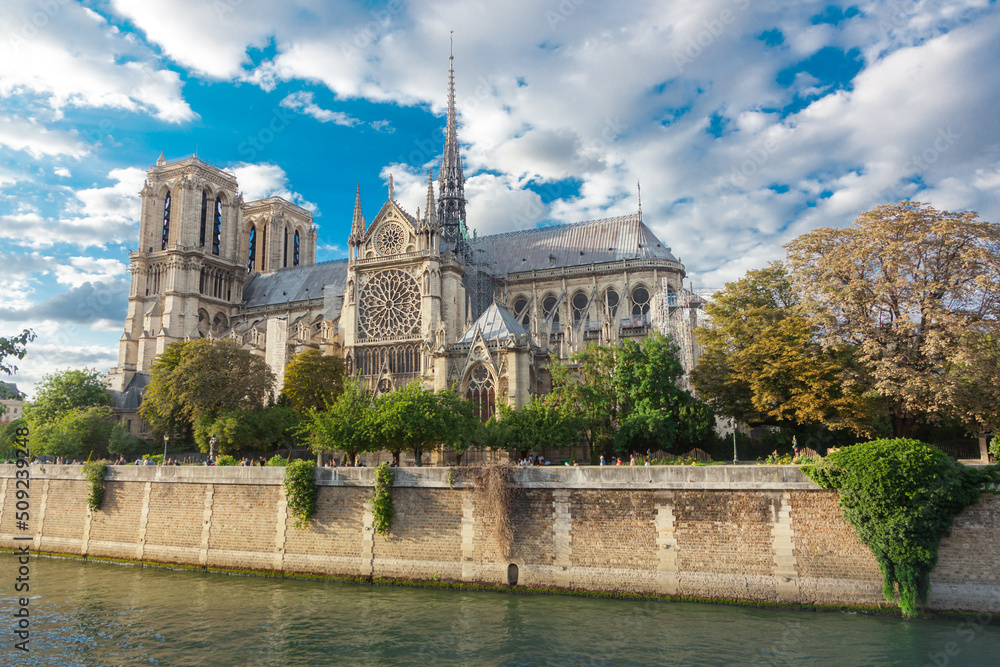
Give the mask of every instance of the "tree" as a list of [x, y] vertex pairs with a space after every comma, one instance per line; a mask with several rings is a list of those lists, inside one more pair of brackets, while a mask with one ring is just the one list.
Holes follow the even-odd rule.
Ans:
[[9, 362], [6, 358], [11, 357], [20, 360], [24, 358], [27, 350], [26, 346], [28, 342], [33, 341], [36, 336], [32, 329], [24, 329], [21, 333], [10, 337], [0, 337], [0, 372], [9, 375], [14, 374], [17, 370], [17, 366]]
[[371, 394], [356, 380], [352, 379], [345, 382], [341, 393], [323, 409], [309, 408], [307, 421], [303, 423], [303, 428], [308, 434], [314, 452], [319, 453], [324, 451], [337, 450], [345, 452], [347, 460], [353, 462], [358, 453], [376, 450], [376, 426], [374, 416], [374, 404]]
[[140, 410], [141, 416], [149, 421], [156, 433], [163, 434], [177, 433], [180, 428], [189, 428], [204, 417], [214, 418], [224, 411], [240, 409], [255, 411], [262, 410], [272, 397], [275, 380], [273, 373], [261, 357], [243, 349], [233, 341], [199, 339], [187, 342], [173, 343], [159, 356], [150, 369], [151, 377]]
[[24, 416], [35, 428], [55, 422], [67, 413], [76, 409], [98, 406], [114, 406], [114, 400], [104, 384], [103, 375], [94, 369], [86, 369], [78, 370], [68, 369], [61, 372], [45, 375], [36, 388], [34, 399], [25, 406]]
[[524, 456], [530, 451], [537, 451], [547, 447], [562, 447], [575, 442], [580, 438], [582, 420], [563, 410], [558, 406], [536, 398], [518, 409], [505, 405], [500, 405], [500, 420], [490, 420], [487, 427], [495, 429], [496, 433], [492, 440], [494, 447], [518, 453], [518, 456]]
[[621, 345], [589, 346], [572, 357], [573, 366], [557, 364], [552, 368], [553, 392], [540, 401], [561, 410], [565, 423], [577, 421], [593, 451], [613, 449], [622, 452], [651, 449], [669, 450], [678, 444], [677, 433], [684, 432], [684, 442], [701, 441], [710, 436], [713, 419], [705, 417], [707, 406], [693, 407], [700, 402], [677, 385], [683, 375], [676, 344], [661, 334], [655, 333], [638, 343], [628, 339]]
[[398, 466], [400, 451], [407, 448], [414, 453], [415, 465], [419, 466], [423, 449], [430, 445], [441, 444], [448, 446], [459, 445], [465, 436], [473, 432], [476, 418], [471, 404], [453, 393], [445, 391], [436, 393], [423, 387], [420, 381], [416, 380], [393, 392], [380, 396], [376, 402], [375, 416], [378, 432], [386, 444], [385, 448], [393, 453], [395, 462]]
[[843, 344], [824, 348], [817, 339], [817, 330], [800, 312], [800, 299], [784, 266], [774, 261], [767, 268], [748, 271], [744, 278], [726, 285], [705, 307], [711, 323], [698, 329], [697, 335], [704, 352], [691, 376], [692, 382], [701, 396], [718, 412], [752, 425], [822, 424], [869, 433], [877, 407], [851, 379], [857, 375], [851, 349]]
[[939, 211], [924, 203], [904, 201], [863, 212], [850, 228], [819, 228], [786, 244], [792, 278], [803, 299], [803, 309], [825, 347], [852, 346], [858, 365], [864, 372], [859, 381], [887, 401], [893, 432], [901, 438], [911, 434], [925, 416], [960, 415], [971, 428], [985, 428], [996, 419], [996, 406], [1000, 401], [1000, 385], [988, 385], [991, 370], [969, 358], [969, 351], [985, 349], [993, 354], [991, 342], [1000, 339], [1000, 299], [995, 285], [1000, 284], [1000, 225], [978, 220], [975, 213]]
[[325, 356], [317, 349], [307, 349], [294, 357], [285, 369], [283, 392], [292, 408], [302, 415], [306, 415], [309, 409], [321, 410], [342, 391], [344, 380], [344, 361], [338, 356]]
[[104, 406], [92, 406], [72, 409], [61, 413], [58, 417], [33, 428], [32, 435], [32, 450], [52, 456], [70, 458], [81, 458], [95, 452], [99, 458], [106, 452], [113, 425], [114, 412], [109, 408]]
[[218, 435], [218, 454], [233, 454], [246, 449], [268, 452], [278, 448], [293, 446], [297, 440], [296, 433], [299, 420], [298, 414], [291, 408], [283, 406], [272, 406], [262, 410], [248, 410], [244, 408], [227, 409], [212, 413], [203, 414], [194, 425], [194, 438], [201, 452], [208, 453], [210, 449], [209, 441], [212, 435]]

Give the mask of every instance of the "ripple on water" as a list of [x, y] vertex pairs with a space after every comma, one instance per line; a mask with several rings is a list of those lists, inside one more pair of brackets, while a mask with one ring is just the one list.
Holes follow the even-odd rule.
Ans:
[[[1000, 649], [1000, 627], [963, 619], [905, 620], [845, 613], [816, 613], [702, 604], [642, 602], [350, 585], [328, 582], [235, 577], [187, 571], [135, 568], [68, 560], [34, 559], [32, 563], [32, 651], [28, 656], [4, 646], [4, 665], [236, 665], [271, 666], [342, 664], [499, 665], [852, 665], [933, 664], [932, 657], [953, 641], [959, 653], [948, 656], [950, 665], [996, 664]], [[12, 600], [3, 597], [0, 614], [8, 619]]]

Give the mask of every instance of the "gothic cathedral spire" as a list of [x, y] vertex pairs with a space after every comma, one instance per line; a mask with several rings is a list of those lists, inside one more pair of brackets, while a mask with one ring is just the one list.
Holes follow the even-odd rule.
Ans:
[[453, 61], [454, 61], [453, 50], [450, 57], [447, 127], [446, 140], [439, 176], [439, 200], [437, 204], [437, 219], [442, 228], [442, 235], [445, 241], [450, 244], [458, 243], [463, 237], [466, 218], [466, 201], [464, 197], [464, 175], [458, 145]]

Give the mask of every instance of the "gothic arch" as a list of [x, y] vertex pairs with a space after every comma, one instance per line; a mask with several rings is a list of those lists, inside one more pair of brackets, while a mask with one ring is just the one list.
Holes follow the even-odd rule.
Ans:
[[484, 362], [478, 362], [470, 368], [463, 383], [466, 399], [473, 403], [475, 414], [484, 422], [496, 415], [497, 380], [491, 370]]

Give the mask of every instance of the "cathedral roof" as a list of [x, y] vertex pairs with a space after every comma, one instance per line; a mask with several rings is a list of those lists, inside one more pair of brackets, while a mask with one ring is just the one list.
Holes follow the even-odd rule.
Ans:
[[280, 305], [324, 297], [324, 287], [328, 286], [336, 296], [344, 293], [347, 269], [347, 259], [340, 259], [304, 266], [280, 269], [270, 273], [255, 275], [244, 289], [243, 296], [243, 308]]
[[493, 302], [457, 342], [457, 344], [468, 344], [473, 342], [477, 328], [481, 333], [483, 339], [487, 341], [505, 340], [527, 334], [526, 330], [506, 308]]
[[521, 230], [469, 239], [478, 257], [492, 266], [497, 274], [508, 274], [536, 269], [559, 268], [634, 259], [661, 259], [677, 261], [670, 248], [663, 244], [642, 221], [639, 213], [624, 216]]

